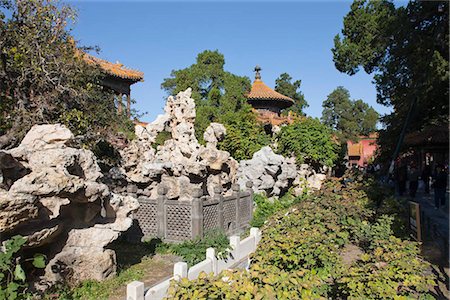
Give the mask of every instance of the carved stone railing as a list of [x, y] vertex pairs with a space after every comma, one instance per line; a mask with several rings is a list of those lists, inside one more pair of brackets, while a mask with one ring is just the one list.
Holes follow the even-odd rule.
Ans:
[[157, 237], [163, 240], [176, 242], [194, 238], [199, 236], [203, 236], [205, 232], [216, 229], [222, 229], [228, 234], [232, 234], [240, 232], [249, 227], [249, 223], [252, 217], [253, 207], [253, 193], [251, 188], [252, 183], [248, 182], [246, 191], [241, 191], [238, 184], [232, 185], [232, 194], [228, 196], [223, 196], [223, 191], [221, 187], [215, 187], [213, 196], [204, 195], [200, 189], [194, 191], [192, 201], [169, 200], [167, 197], [167, 188], [161, 186], [158, 190], [158, 199], [152, 199], [138, 198], [141, 207], [133, 215], [142, 232], [144, 239], [148, 239], [153, 237]]

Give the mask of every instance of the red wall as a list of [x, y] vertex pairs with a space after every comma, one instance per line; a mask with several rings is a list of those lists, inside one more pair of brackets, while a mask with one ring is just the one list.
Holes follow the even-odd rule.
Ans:
[[[364, 163], [367, 163], [375, 154], [377, 147], [376, 141], [376, 137], [372, 138], [373, 137], [367, 138], [369, 137], [361, 137], [358, 143], [363, 145], [362, 146], [362, 155], [357, 162], [358, 166], [364, 166]], [[351, 145], [356, 144], [351, 141], [347, 141], [347, 146]], [[352, 162], [354, 162], [353, 159]]]

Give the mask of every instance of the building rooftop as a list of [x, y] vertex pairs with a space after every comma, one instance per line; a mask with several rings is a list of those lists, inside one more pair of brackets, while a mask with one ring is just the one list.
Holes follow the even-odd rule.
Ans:
[[262, 80], [259, 72], [261, 69], [258, 65], [255, 68], [256, 75], [255, 76], [255, 81], [253, 82], [251, 90], [247, 97], [250, 100], [262, 100], [281, 101], [281, 102], [293, 104], [294, 100], [290, 98], [275, 91], [266, 85]]
[[108, 61], [103, 59], [99, 58], [87, 53], [83, 53], [83, 58], [86, 62], [90, 64], [99, 66], [106, 74], [120, 78], [130, 80], [134, 82], [143, 81], [144, 73], [136, 70], [126, 68], [124, 65], [118, 62], [114, 63]]

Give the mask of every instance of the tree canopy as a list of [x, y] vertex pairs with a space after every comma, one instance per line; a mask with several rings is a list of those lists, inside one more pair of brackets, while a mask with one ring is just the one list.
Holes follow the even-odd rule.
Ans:
[[349, 91], [343, 87], [341, 85], [328, 95], [327, 99], [323, 102], [322, 121], [323, 123], [336, 131], [341, 143], [345, 143], [348, 139], [355, 140], [361, 135], [367, 135], [375, 131], [379, 115], [374, 109], [362, 100], [351, 100]]
[[304, 109], [309, 106], [303, 94], [300, 90], [301, 80], [297, 80], [292, 83], [292, 77], [287, 73], [283, 73], [275, 80], [275, 91], [276, 91], [284, 95], [289, 97], [294, 100], [294, 104], [290, 107], [284, 110], [285, 113], [291, 111], [301, 116], [305, 114]]
[[318, 169], [323, 165], [331, 167], [335, 162], [338, 156], [337, 154], [338, 148], [337, 144], [333, 141], [331, 128], [321, 123], [319, 119], [316, 118], [306, 117], [292, 124], [282, 127], [277, 139], [278, 147], [278, 152], [286, 157], [295, 156], [298, 163], [307, 163]]
[[416, 101], [407, 130], [412, 131], [423, 129], [431, 124], [448, 124], [449, 96], [449, 36], [448, 17], [449, 1], [411, 1], [405, 6], [395, 7], [392, 1], [360, 0], [355, 0], [351, 6], [351, 11], [344, 17], [344, 27], [341, 35], [337, 35], [334, 40], [333, 59], [338, 70], [353, 76], [361, 67], [368, 73], [373, 73], [377, 89], [377, 101], [381, 104], [393, 107], [393, 113], [382, 118], [386, 128], [380, 132], [381, 149], [386, 153], [391, 153], [412, 104]]
[[115, 112], [112, 92], [103, 89], [98, 83], [101, 75], [98, 69], [84, 62], [71, 36], [71, 21], [75, 20], [75, 14], [71, 7], [52, 0], [19, 1], [1, 0], [0, 6], [0, 148], [11, 146], [18, 143], [32, 125], [38, 123], [50, 123], [65, 120], [72, 121], [81, 119], [83, 124], [97, 132], [102, 132], [104, 136], [112, 135], [122, 127], [132, 128], [132, 124], [127, 119], [116, 116]]
[[201, 142], [203, 141], [203, 134], [208, 125], [214, 121], [224, 124], [227, 130], [227, 134], [224, 142], [220, 144], [221, 148], [227, 150], [237, 159], [249, 158], [264, 145], [270, 140], [259, 123], [258, 125], [245, 96], [250, 89], [250, 81], [249, 77], [238, 76], [224, 70], [225, 59], [223, 55], [217, 51], [205, 50], [197, 56], [196, 63], [186, 68], [179, 70], [173, 70], [170, 77], [164, 80], [161, 86], [168, 94], [173, 95], [192, 87], [192, 96], [196, 104], [196, 120], [195, 127], [197, 139]]

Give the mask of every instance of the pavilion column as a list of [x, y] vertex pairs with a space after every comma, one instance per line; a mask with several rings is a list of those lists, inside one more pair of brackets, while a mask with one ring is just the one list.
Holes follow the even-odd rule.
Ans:
[[127, 106], [126, 110], [127, 116], [129, 119], [131, 115], [131, 100], [129, 92], [127, 95]]
[[122, 96], [123, 96], [120, 92], [117, 96], [118, 101], [117, 102], [117, 111], [118, 115], [122, 115]]

